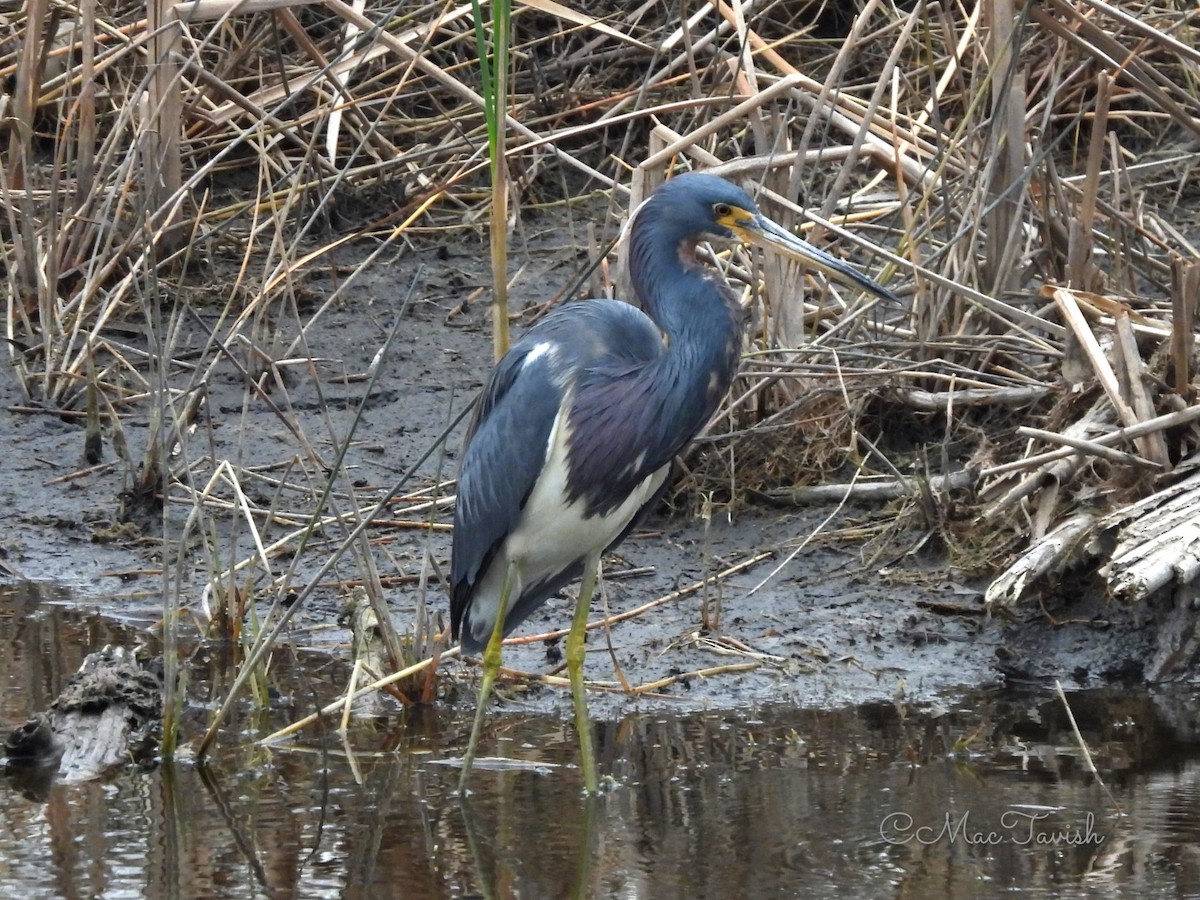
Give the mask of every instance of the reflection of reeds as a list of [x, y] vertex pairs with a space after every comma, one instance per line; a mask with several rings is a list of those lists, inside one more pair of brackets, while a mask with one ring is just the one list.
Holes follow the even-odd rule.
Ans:
[[[815, 481], [896, 503], [889, 517], [922, 524], [974, 568], [989, 568], [1067, 524], [1160, 488], [1197, 449], [1192, 336], [1199, 254], [1187, 234], [1195, 203], [1189, 142], [1200, 132], [1200, 65], [1189, 11], [1136, 0], [1120, 3], [994, 0], [967, 8], [922, 4], [905, 14], [868, 0], [852, 21], [813, 20], [819, 7], [772, 2], [745, 18], [739, 7], [698, 7], [684, 28], [657, 5], [599, 21], [552, 4], [493, 5], [490, 67], [482, 6], [406, 8], [332, 0], [283, 6], [208, 0], [131, 7], [85, 2], [76, 9], [33, 0], [0, 22], [0, 73], [11, 82], [0, 171], [7, 360], [29, 404], [87, 418], [89, 459], [100, 430], [127, 470], [122, 516], [148, 527], [164, 516], [177, 592], [198, 558], [210, 574], [211, 611], [232, 638], [254, 597], [283, 598], [314, 530], [357, 531], [371, 510], [323, 446], [346, 447], [326, 411], [304, 424], [287, 410], [287, 375], [312, 365], [305, 338], [379, 256], [433, 235], [476, 230], [491, 210], [496, 301], [503, 296], [507, 200], [526, 214], [567, 208], [596, 189], [611, 190], [612, 220], [671, 170], [709, 166], [755, 186], [765, 207], [912, 298], [909, 314], [879, 313], [826, 285], [814, 290], [791, 265], [736, 252], [720, 261], [753, 312], [745, 367], [728, 406], [688, 461], [687, 485], [720, 502], [752, 492], [780, 504], [802, 501]], [[286, 469], [269, 473], [209, 450], [207, 390], [216, 372], [235, 372], [287, 433], [296, 453]], [[360, 238], [376, 241], [314, 310], [299, 311], [303, 278]], [[358, 532], [355, 568], [374, 585], [373, 558]], [[1089, 525], [1052, 562], [1078, 562]], [[142, 444], [129, 445], [129, 421], [152, 425]]]

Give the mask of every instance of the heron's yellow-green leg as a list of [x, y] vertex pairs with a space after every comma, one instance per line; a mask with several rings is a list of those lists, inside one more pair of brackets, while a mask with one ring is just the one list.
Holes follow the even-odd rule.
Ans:
[[516, 576], [515, 564], [510, 563], [506, 572], [493, 629], [482, 658], [482, 673], [480, 689], [471, 735], [463, 761], [463, 766], [459, 784], [459, 791], [464, 793], [474, 761], [485, 715], [486, 707], [501, 661], [504, 626], [510, 595]]
[[575, 609], [571, 628], [567, 638], [565, 652], [574, 703], [575, 717], [580, 746], [584, 785], [586, 793], [593, 795], [597, 793], [597, 775], [586, 703], [583, 671], [586, 652], [585, 643], [586, 626], [592, 597], [597, 579], [600, 562], [599, 555], [594, 554], [586, 561], [579, 594]]

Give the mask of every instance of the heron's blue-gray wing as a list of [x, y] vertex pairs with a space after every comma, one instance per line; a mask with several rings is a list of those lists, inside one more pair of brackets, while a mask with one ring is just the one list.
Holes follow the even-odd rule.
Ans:
[[602, 515], [633, 491], [644, 479], [668, 465], [709, 421], [727, 392], [738, 365], [738, 343], [733, 340], [716, 369], [704, 371], [700, 384], [681, 375], [679, 359], [661, 355], [649, 363], [625, 366], [619, 359], [592, 368], [581, 377], [575, 391], [572, 419], [587, 426], [573, 429], [571, 452], [572, 464], [568, 486], [572, 499], [584, 497], [589, 514]]
[[[566, 305], [554, 311], [529, 330], [496, 367], [484, 388], [460, 466], [458, 498], [455, 515], [450, 618], [455, 636], [468, 640], [461, 627], [476, 587], [508, 535], [517, 527], [524, 506], [545, 465], [555, 420], [569, 396], [596, 371], [630, 378], [664, 353], [659, 329], [639, 310], [619, 301], [593, 300]], [[523, 585], [521, 597], [510, 598], [505, 633], [514, 627], [543, 601], [581, 573], [583, 559], [594, 548], [581, 548], [579, 560], [565, 561], [561, 571], [543, 580]], [[574, 443], [596, 443], [602, 453], [609, 435], [591, 428], [586, 419], [573, 418]]]
[[553, 359], [532, 329], [496, 366], [482, 392], [468, 435], [460, 465], [454, 521], [451, 583], [451, 618], [453, 630], [457, 635], [474, 588], [507, 535], [516, 527], [524, 504], [543, 467], [551, 432], [562, 401], [562, 389], [554, 372]]

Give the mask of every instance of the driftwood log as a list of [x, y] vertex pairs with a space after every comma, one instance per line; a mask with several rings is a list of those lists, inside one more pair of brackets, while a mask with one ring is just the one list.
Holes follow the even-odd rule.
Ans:
[[97, 778], [128, 763], [145, 764], [155, 759], [161, 734], [162, 684], [160, 675], [139, 663], [131, 649], [107, 647], [89, 655], [48, 710], [33, 717], [10, 733], [5, 742], [5, 772], [27, 796], [43, 798], [53, 782], [73, 783]]
[[1200, 453], [1176, 465], [1175, 475], [1191, 474], [1141, 499], [1122, 506], [1102, 516], [1086, 512], [1075, 514], [1033, 544], [1027, 551], [995, 579], [984, 595], [989, 609], [1012, 606], [1050, 578], [1072, 568], [1101, 559], [1099, 571], [1114, 598], [1127, 602], [1144, 602], [1160, 591], [1192, 585], [1200, 579], [1200, 467]]
[[1098, 571], [1113, 599], [1128, 604], [1145, 603], [1162, 594], [1169, 598], [1169, 607], [1156, 623], [1156, 648], [1146, 666], [1145, 677], [1152, 682], [1182, 677], [1200, 668], [1200, 519], [1200, 453], [1178, 464], [1175, 472], [1186, 477], [1134, 502], [1122, 506], [1100, 517], [1084, 511], [1066, 520], [1030, 548], [994, 580], [985, 593], [987, 610], [1010, 607], [1034, 592], [1047, 589], [1057, 575], [1068, 570], [1101, 562]]
[[[1104, 547], [1103, 535], [1111, 533], [1118, 539], [1101, 571], [1116, 598], [1127, 601], [1142, 601], [1166, 587], [1192, 584], [1200, 575], [1200, 470], [1188, 477], [1107, 515], [1099, 524], [1101, 539], [1093, 548], [1099, 553]], [[1200, 467], [1200, 460], [1194, 459], [1179, 466], [1179, 470]]]

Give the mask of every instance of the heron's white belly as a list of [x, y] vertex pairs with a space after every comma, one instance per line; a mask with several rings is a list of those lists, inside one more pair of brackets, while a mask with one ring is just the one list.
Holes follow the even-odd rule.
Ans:
[[504, 578], [510, 563], [515, 563], [518, 582], [512, 586], [509, 602], [510, 609], [525, 585], [532, 585], [562, 571], [581, 559], [601, 552], [622, 533], [637, 513], [661, 486], [668, 474], [668, 465], [648, 475], [617, 507], [603, 515], [585, 516], [586, 502], [582, 499], [567, 503], [567, 446], [569, 431], [560, 415], [549, 438], [548, 459], [524, 507], [516, 528], [510, 533], [488, 568], [472, 606], [472, 617], [486, 611], [488, 621], [494, 622]]
[[560, 571], [581, 558], [600, 552], [621, 534], [644, 504], [651, 498], [666, 476], [665, 468], [643, 480], [624, 502], [605, 515], [585, 516], [585, 504], [582, 499], [566, 505], [565, 479], [552, 472], [544, 473], [527, 502], [517, 527], [505, 543], [505, 553], [509, 560], [517, 563], [524, 583], [532, 583]]

